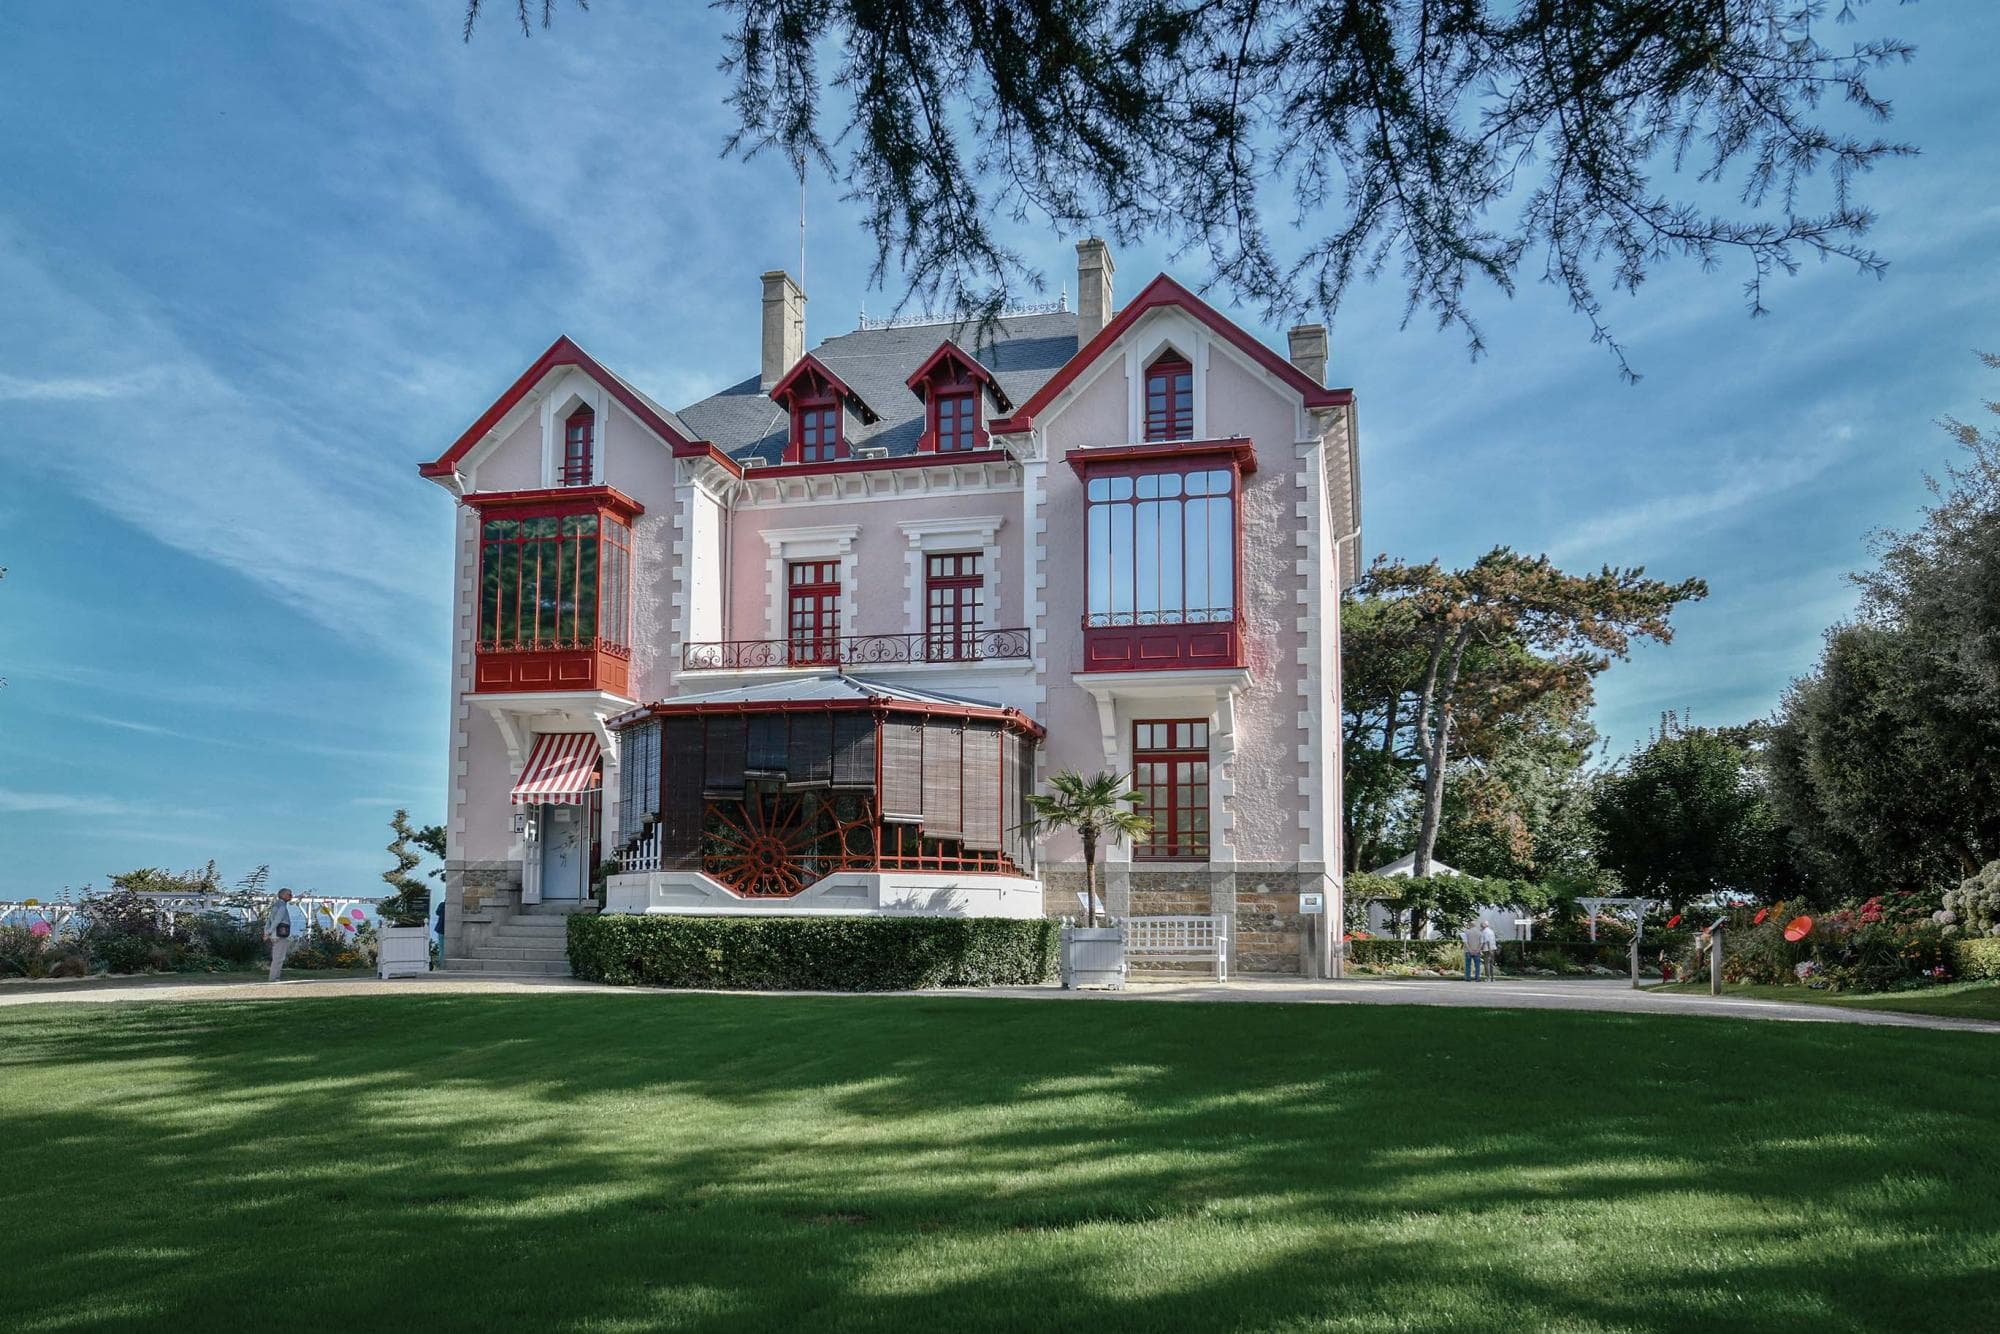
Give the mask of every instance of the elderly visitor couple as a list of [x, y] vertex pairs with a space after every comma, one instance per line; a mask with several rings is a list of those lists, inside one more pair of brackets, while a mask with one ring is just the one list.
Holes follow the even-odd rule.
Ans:
[[1498, 943], [1496, 935], [1491, 926], [1482, 920], [1471, 923], [1460, 933], [1464, 956], [1465, 980], [1489, 980], [1496, 975], [1498, 959]]

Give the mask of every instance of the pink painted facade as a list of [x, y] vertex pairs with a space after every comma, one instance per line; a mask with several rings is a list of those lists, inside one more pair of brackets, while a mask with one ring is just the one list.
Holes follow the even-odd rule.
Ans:
[[[1353, 395], [1325, 387], [1324, 331], [1300, 329], [1280, 355], [1164, 277], [1111, 316], [1109, 256], [1089, 242], [1080, 282], [1105, 285], [1088, 318], [1060, 309], [1003, 317], [998, 330], [907, 322], [828, 338], [811, 355], [840, 384], [838, 461], [795, 464], [798, 409], [769, 395], [805, 353], [782, 303], [796, 288], [766, 276], [764, 375], [670, 413], [562, 340], [426, 472], [457, 500], [447, 936], [466, 946], [524, 901], [588, 900], [591, 865], [616, 856], [607, 894], [612, 911], [831, 911], [1074, 912], [1078, 851], [1071, 839], [1004, 840], [992, 854], [915, 828], [890, 832], [936, 864], [845, 863], [804, 890], [751, 888], [715, 866], [667, 867], [650, 835], [685, 754], [626, 764], [646, 713], [752, 712], [837, 675], [914, 712], [966, 701], [1020, 739], [1036, 782], [1061, 769], [1133, 775], [1175, 834], [1108, 850], [1106, 889], [1114, 913], [1197, 908], [1236, 917], [1237, 967], [1287, 970], [1298, 902], [1336, 863], [1339, 588], [1354, 575], [1359, 518]], [[932, 454], [930, 386], [903, 383], [948, 341], [991, 375], [977, 402], [984, 449]], [[511, 794], [542, 738], [582, 733], [596, 739], [601, 786], [561, 804], [525, 809]], [[564, 421], [584, 407], [595, 413], [591, 482], [606, 499], [561, 486]], [[1185, 364], [1172, 439], [1160, 439], [1159, 368]], [[565, 543], [571, 527], [605, 535], [579, 559]], [[575, 679], [539, 679], [544, 657]], [[1099, 642], [1129, 655], [1109, 670]]]

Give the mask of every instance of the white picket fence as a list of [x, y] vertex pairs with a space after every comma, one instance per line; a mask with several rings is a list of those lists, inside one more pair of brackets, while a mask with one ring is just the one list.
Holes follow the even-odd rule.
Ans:
[[655, 825], [650, 833], [643, 837], [631, 852], [623, 854], [619, 859], [621, 872], [630, 873], [657, 871], [660, 866], [663, 825]]
[[[180, 916], [221, 912], [245, 921], [263, 921], [276, 895], [259, 895], [244, 903], [235, 894], [189, 895], [143, 893], [139, 896], [156, 908], [169, 930]], [[46, 922], [54, 934], [61, 934], [72, 928], [81, 900], [66, 897], [52, 901], [34, 899], [0, 900], [0, 926], [32, 927], [36, 922]], [[295, 893], [292, 904], [299, 918], [310, 927], [331, 927], [344, 918], [352, 922], [352, 909], [363, 909], [363, 921], [375, 921], [377, 900], [346, 896]]]

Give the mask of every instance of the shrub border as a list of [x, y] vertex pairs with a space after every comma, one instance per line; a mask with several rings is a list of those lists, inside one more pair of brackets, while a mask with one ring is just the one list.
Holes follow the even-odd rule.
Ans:
[[729, 916], [597, 914], [570, 916], [567, 926], [567, 951], [573, 973], [580, 979], [625, 985], [734, 990], [881, 991], [963, 986], [1030, 985], [1050, 980], [1057, 972], [1060, 925], [1052, 920], [926, 916], [878, 917]]

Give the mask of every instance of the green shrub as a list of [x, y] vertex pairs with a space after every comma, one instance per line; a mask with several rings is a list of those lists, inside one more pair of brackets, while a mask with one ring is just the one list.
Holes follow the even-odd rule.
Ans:
[[567, 955], [577, 978], [622, 984], [723, 989], [865, 991], [1040, 983], [1056, 974], [1060, 927], [1053, 921], [943, 917], [773, 917], [655, 916], [599, 914], [569, 917]]
[[218, 965], [251, 965], [267, 954], [260, 922], [239, 920], [228, 913], [203, 913], [190, 929], [190, 958], [199, 961], [198, 966], [208, 970]]
[[1445, 938], [1418, 941], [1381, 938], [1368, 938], [1348, 941], [1347, 956], [1350, 962], [1363, 967], [1410, 965], [1447, 970], [1458, 970], [1463, 968], [1463, 950], [1457, 939]]
[[1956, 975], [1963, 980], [2000, 980], [2000, 937], [1987, 936], [1983, 937], [1955, 939], [1951, 946]]
[[36, 935], [27, 925], [0, 926], [0, 977], [25, 977], [32, 978], [46, 976], [49, 959], [48, 937]]
[[2000, 925], [2000, 859], [1986, 864], [1978, 874], [1963, 881], [1956, 889], [1947, 891], [1942, 898], [1942, 910], [1950, 915], [1946, 920], [1955, 923], [1964, 934], [1975, 936], [1991, 936]]

